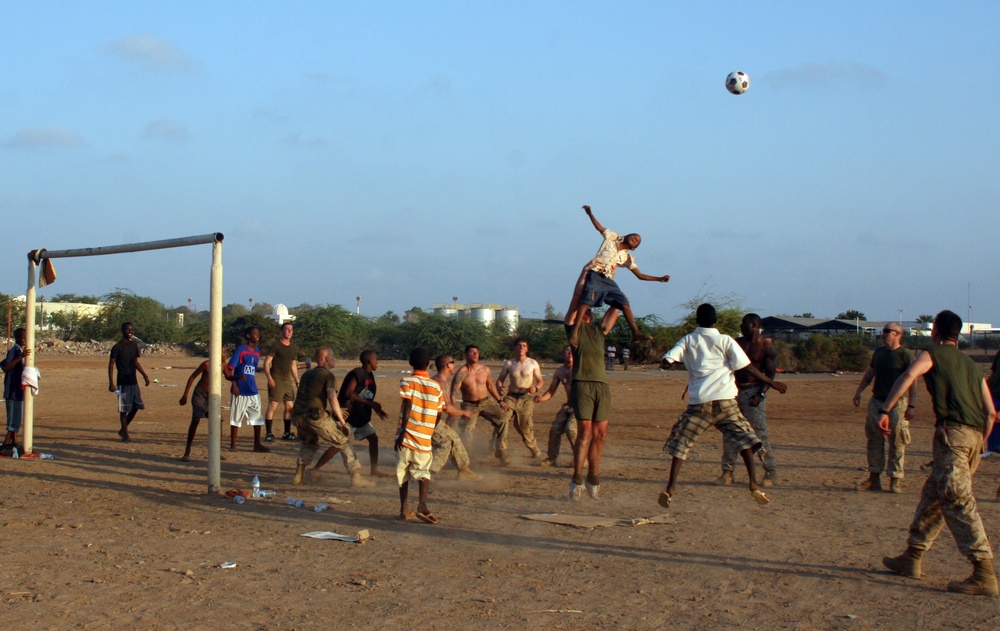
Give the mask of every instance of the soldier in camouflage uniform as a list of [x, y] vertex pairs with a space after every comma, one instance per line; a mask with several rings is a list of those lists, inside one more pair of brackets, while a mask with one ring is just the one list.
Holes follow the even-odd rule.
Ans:
[[936, 418], [932, 471], [923, 487], [921, 498], [910, 526], [907, 551], [897, 557], [884, 557], [883, 564], [893, 572], [912, 578], [921, 578], [921, 557], [931, 546], [945, 524], [952, 533], [960, 552], [973, 563], [973, 574], [963, 581], [951, 581], [947, 587], [948, 591], [973, 595], [998, 596], [997, 580], [991, 563], [992, 551], [979, 514], [972, 488], [972, 476], [979, 465], [984, 439], [990, 433], [996, 414], [985, 379], [974, 362], [956, 347], [962, 324], [961, 318], [953, 312], [943, 310], [935, 319], [932, 331], [933, 346], [919, 355], [893, 386], [880, 411], [880, 426], [887, 437], [891, 432], [889, 413], [918, 376], [923, 376], [932, 400]]

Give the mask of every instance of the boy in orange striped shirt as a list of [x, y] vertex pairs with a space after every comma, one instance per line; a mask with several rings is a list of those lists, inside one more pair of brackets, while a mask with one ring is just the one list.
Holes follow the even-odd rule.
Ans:
[[[399, 483], [400, 519], [407, 520], [417, 518], [427, 523], [435, 524], [439, 521], [426, 505], [430, 479], [430, 468], [433, 460], [432, 441], [435, 428], [445, 404], [443, 393], [438, 383], [431, 378], [427, 370], [430, 362], [430, 355], [425, 349], [415, 348], [410, 353], [409, 362], [413, 370], [412, 375], [401, 380], [400, 385], [401, 408], [395, 446], [397, 454], [397, 479]], [[409, 480], [417, 480], [419, 487], [419, 500], [416, 514], [408, 513], [407, 506]]]

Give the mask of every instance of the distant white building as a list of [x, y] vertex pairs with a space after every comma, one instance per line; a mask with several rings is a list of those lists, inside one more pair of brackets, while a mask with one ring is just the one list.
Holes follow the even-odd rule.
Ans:
[[274, 320], [280, 325], [289, 322], [294, 322], [296, 318], [294, 315], [289, 314], [288, 309], [284, 304], [279, 303], [273, 307], [273, 312], [267, 316], [270, 319]]

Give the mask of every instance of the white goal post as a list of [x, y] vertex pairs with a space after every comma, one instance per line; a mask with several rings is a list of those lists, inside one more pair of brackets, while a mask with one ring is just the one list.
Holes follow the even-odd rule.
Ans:
[[[222, 243], [224, 236], [220, 231], [204, 235], [120, 245], [55, 251], [40, 249], [28, 252], [28, 272], [26, 302], [26, 347], [33, 350], [35, 346], [35, 312], [37, 268], [45, 259], [108, 255], [207, 244], [212, 244], [212, 256], [210, 280], [210, 307], [208, 455], [208, 493], [219, 492], [221, 481], [220, 463], [222, 355]], [[23, 412], [23, 440], [26, 453], [33, 453], [33, 396], [30, 389], [25, 389]], [[34, 367], [36, 354], [32, 353], [26, 358], [25, 367]]]

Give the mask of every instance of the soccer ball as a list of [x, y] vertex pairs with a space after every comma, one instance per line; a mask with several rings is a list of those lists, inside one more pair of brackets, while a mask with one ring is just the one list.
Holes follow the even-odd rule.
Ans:
[[750, 80], [748, 75], [741, 71], [734, 71], [727, 76], [725, 84], [728, 91], [735, 95], [740, 95], [747, 91], [750, 85]]

